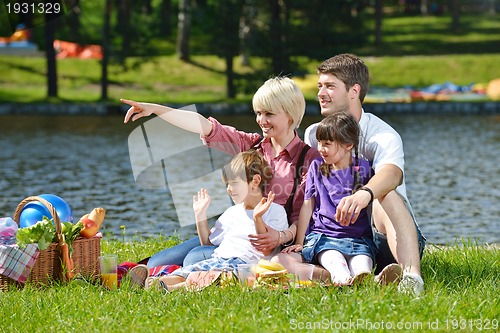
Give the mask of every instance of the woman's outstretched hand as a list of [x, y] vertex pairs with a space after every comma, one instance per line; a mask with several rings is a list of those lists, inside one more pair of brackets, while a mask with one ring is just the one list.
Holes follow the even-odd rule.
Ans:
[[151, 104], [147, 103], [142, 103], [130, 100], [125, 99], [121, 99], [119, 100], [123, 103], [132, 106], [128, 109], [124, 119], [124, 123], [127, 123], [131, 118], [133, 122], [134, 121], [142, 117], [146, 117], [151, 115], [154, 112], [147, 110], [147, 106]]

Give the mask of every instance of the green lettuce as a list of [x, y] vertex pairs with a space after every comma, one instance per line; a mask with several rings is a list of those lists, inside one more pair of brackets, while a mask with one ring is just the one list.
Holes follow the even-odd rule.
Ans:
[[[80, 232], [83, 228], [83, 223], [80, 221], [75, 224], [74, 224], [70, 222], [62, 222], [62, 233], [65, 241], [68, 245], [69, 246], [70, 254], [74, 251], [73, 250], [72, 244], [76, 238], [80, 236]], [[55, 238], [54, 241], [58, 241]]]
[[39, 250], [43, 250], [47, 249], [52, 242], [55, 236], [55, 228], [52, 221], [45, 216], [44, 215], [42, 220], [31, 226], [23, 228], [18, 229], [16, 239], [17, 237], [17, 243], [19, 247], [24, 248], [31, 243], [38, 243]]

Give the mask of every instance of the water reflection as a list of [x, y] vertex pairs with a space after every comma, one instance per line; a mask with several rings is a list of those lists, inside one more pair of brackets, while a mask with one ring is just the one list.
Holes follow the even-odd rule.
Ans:
[[[108, 212], [103, 231], [109, 234], [121, 236], [120, 225], [126, 226], [127, 236], [139, 235], [146, 236], [177, 233], [183, 237], [188, 237], [196, 232], [194, 226], [180, 227], [169, 190], [140, 189], [136, 186], [131, 168], [127, 144], [128, 136], [139, 123], [123, 125], [121, 116], [1, 116], [0, 121], [0, 187], [2, 191], [0, 198], [0, 216], [12, 215], [18, 203], [26, 196], [47, 193], [60, 194], [71, 206], [76, 219], [98, 206], [105, 207]], [[460, 237], [478, 238], [481, 243], [500, 243], [500, 185], [498, 179], [500, 160], [500, 117], [495, 115], [485, 116], [463, 116], [398, 115], [394, 116], [383, 116], [402, 136], [405, 145], [408, 194], [423, 231], [431, 243], [449, 243]], [[218, 117], [224, 123], [232, 124], [243, 130], [258, 130], [253, 118], [245, 116]], [[308, 124], [320, 120], [320, 117], [306, 117], [300, 129], [305, 129]], [[186, 202], [188, 209], [192, 203]]]

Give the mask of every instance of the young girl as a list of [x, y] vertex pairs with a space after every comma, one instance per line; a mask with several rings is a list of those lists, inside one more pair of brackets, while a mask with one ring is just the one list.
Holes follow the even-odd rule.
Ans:
[[[282, 253], [288, 253], [291, 257], [287, 258], [280, 253], [279, 261], [286, 266], [294, 261], [304, 261], [312, 263], [318, 263], [330, 272], [331, 280], [334, 285], [345, 285], [351, 283], [355, 277], [371, 273], [375, 254], [375, 246], [373, 242], [368, 207], [361, 210], [358, 219], [350, 224], [341, 224], [336, 221], [337, 207], [342, 198], [360, 190], [371, 192], [369, 188], [363, 187], [373, 175], [373, 171], [369, 162], [358, 157], [359, 127], [354, 117], [346, 113], [336, 113], [326, 117], [319, 125], [316, 134], [318, 141], [318, 148], [323, 160], [316, 160], [312, 162], [307, 175], [305, 197], [300, 213], [295, 244], [283, 250]], [[303, 254], [301, 258], [297, 258], [299, 251]]]
[[210, 203], [210, 197], [206, 189], [201, 189], [193, 199], [193, 206], [198, 234], [202, 245], [217, 245], [211, 258], [180, 268], [165, 276], [159, 277], [151, 277], [146, 280], [148, 269], [145, 265], [136, 266], [129, 273], [132, 281], [147, 288], [156, 283], [160, 282], [167, 289], [175, 289], [183, 286], [189, 274], [196, 271], [209, 271], [214, 269], [223, 270], [227, 269], [236, 271], [237, 265], [257, 261], [265, 256], [273, 255], [276, 249], [270, 249], [264, 252], [258, 251], [251, 245], [248, 235], [266, 233], [268, 226], [279, 231], [286, 229], [288, 225], [286, 212], [281, 205], [273, 203], [275, 196], [271, 191], [266, 199], [263, 195], [266, 185], [272, 177], [272, 173], [268, 165], [261, 155], [254, 150], [240, 153], [233, 158], [228, 166], [223, 169], [222, 178], [227, 187], [227, 191], [235, 205], [227, 209], [218, 219], [211, 230], [208, 225], [206, 213]]

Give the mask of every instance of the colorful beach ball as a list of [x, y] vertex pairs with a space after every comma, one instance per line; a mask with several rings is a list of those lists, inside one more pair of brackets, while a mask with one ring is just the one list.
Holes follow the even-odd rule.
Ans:
[[[37, 201], [33, 201], [26, 204], [21, 212], [20, 216], [19, 221], [20, 228], [28, 227], [35, 224], [43, 219], [43, 215], [51, 219], [53, 218], [49, 210], [42, 203]], [[38, 196], [51, 203], [55, 210], [61, 222], [73, 222], [72, 211], [70, 207], [61, 197], [51, 194], [43, 194]]]

